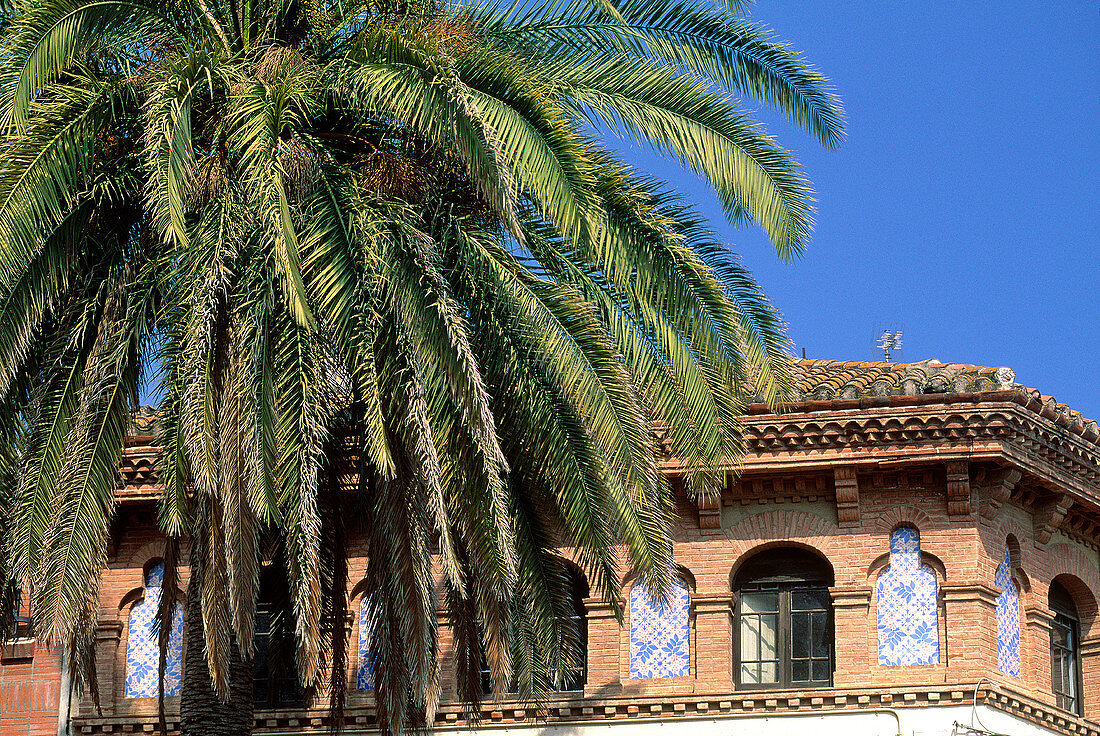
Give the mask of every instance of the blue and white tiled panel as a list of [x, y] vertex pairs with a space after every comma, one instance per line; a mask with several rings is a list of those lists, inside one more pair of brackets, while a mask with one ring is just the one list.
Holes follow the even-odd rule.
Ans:
[[876, 587], [877, 601], [879, 652], [879, 665], [886, 666], [924, 665], [939, 663], [938, 636], [937, 583], [933, 571], [920, 563], [920, 543], [918, 530], [911, 527], [900, 527], [891, 534], [889, 567], [879, 576]]
[[[127, 649], [126, 698], [158, 697], [159, 642], [154, 625], [161, 599], [164, 571], [163, 563], [151, 568], [146, 575], [144, 599], [131, 608]], [[177, 602], [173, 608], [164, 675], [164, 695], [169, 696], [179, 695], [182, 681], [182, 644], [184, 619], [182, 605]]]
[[356, 690], [373, 690], [375, 682], [374, 677], [374, 660], [370, 651], [370, 626], [368, 612], [367, 600], [365, 596], [360, 603], [358, 650]]
[[689, 592], [686, 583], [678, 577], [673, 583], [671, 595], [668, 604], [653, 599], [646, 588], [640, 583], [633, 586], [630, 595], [630, 678], [635, 679], [651, 679], [690, 675], [689, 614]]
[[995, 584], [1001, 591], [996, 601], [998, 668], [1003, 673], [1019, 678], [1021, 674], [1020, 641], [1020, 612], [1018, 591], [1011, 575], [1011, 569], [1008, 548], [995, 573]]

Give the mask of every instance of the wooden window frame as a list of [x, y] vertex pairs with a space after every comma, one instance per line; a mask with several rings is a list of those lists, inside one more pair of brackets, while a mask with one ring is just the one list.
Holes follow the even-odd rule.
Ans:
[[[801, 591], [822, 593], [829, 599], [829, 586], [813, 581], [768, 582], [747, 581], [738, 587], [736, 598], [733, 655], [735, 686], [737, 690], [815, 689], [832, 687], [835, 664], [835, 629], [832, 602], [825, 607], [828, 644], [828, 678], [824, 680], [793, 680], [793, 648], [791, 598], [792, 593]], [[772, 591], [778, 592], [778, 614], [777, 625], [778, 681], [766, 683], [747, 683], [742, 681], [741, 641], [743, 591]], [[811, 645], [811, 678], [812, 674], [812, 660], [821, 658], [813, 658]]]
[[[1052, 624], [1050, 643], [1052, 695], [1054, 695], [1057, 707], [1068, 712], [1083, 716], [1082, 669], [1080, 639], [1080, 622], [1077, 617], [1064, 610], [1054, 610], [1055, 615]], [[1056, 644], [1054, 627], [1061, 627], [1066, 633], [1067, 647]], [[1073, 679], [1067, 684], [1062, 678], [1063, 671]], [[1067, 656], [1070, 660], [1067, 668], [1059, 665]]]
[[14, 644], [21, 644], [34, 640], [32, 607], [33, 595], [33, 589], [21, 586], [17, 588], [15, 603], [16, 607], [15, 614], [13, 618], [14, 628], [11, 638], [3, 643]]

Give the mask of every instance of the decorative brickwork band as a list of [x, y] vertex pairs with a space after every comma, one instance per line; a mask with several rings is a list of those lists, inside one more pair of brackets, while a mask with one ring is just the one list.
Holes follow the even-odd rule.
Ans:
[[877, 581], [877, 604], [879, 647], [879, 665], [886, 666], [924, 665], [939, 663], [937, 584], [933, 570], [920, 564], [920, 535], [914, 527], [903, 526], [893, 531], [890, 541], [890, 564]]
[[1011, 576], [1010, 555], [1007, 546], [1004, 555], [998, 566], [995, 576], [995, 584], [1001, 591], [996, 603], [998, 669], [1003, 673], [1019, 678], [1021, 674], [1020, 635], [1020, 611], [1018, 591]]
[[[149, 570], [146, 577], [144, 599], [131, 609], [127, 653], [126, 698], [158, 697], [159, 641], [155, 628], [155, 622], [162, 595], [164, 565], [158, 563]], [[182, 681], [182, 653], [183, 613], [181, 603], [175, 603], [169, 635], [164, 681], [164, 695], [169, 696], [179, 695]]]
[[651, 597], [648, 590], [640, 583], [633, 586], [630, 595], [630, 675], [632, 679], [649, 679], [686, 676], [690, 674], [689, 619], [689, 593], [687, 584], [680, 578], [676, 578], [673, 582], [670, 598], [667, 604]]

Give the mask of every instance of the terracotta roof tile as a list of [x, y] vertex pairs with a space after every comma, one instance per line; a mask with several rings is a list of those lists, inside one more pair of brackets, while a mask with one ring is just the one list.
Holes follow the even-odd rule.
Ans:
[[1014, 390], [1024, 393], [1043, 407], [1039, 413], [1067, 426], [1080, 425], [1081, 433], [1095, 437], [1100, 430], [1096, 421], [1084, 417], [1077, 411], [1036, 390], [1016, 383], [1014, 371], [1007, 367], [987, 367], [956, 363], [943, 363], [935, 359], [912, 363], [864, 362], [815, 359], [797, 359], [795, 371], [798, 381], [793, 401], [850, 399], [874, 396], [920, 395]]
[[1014, 371], [1006, 367], [994, 368], [944, 362], [933, 359], [915, 363], [859, 362], [812, 359], [796, 360], [796, 374], [798, 378], [797, 400], [815, 399], [822, 400], [868, 396], [915, 395], [935, 393], [958, 393], [1008, 389], [1016, 387]]
[[[1015, 372], [1007, 367], [987, 367], [955, 363], [943, 363], [934, 359], [913, 363], [842, 361], [818, 359], [800, 359], [795, 361], [797, 385], [792, 401], [823, 401], [869, 397], [905, 396], [1014, 390], [1027, 396], [1038, 413], [1094, 441], [1100, 436], [1100, 426], [1094, 421], [1034, 389], [1015, 383]], [[131, 434], [149, 436], [159, 430], [159, 412], [144, 405], [135, 414]]]

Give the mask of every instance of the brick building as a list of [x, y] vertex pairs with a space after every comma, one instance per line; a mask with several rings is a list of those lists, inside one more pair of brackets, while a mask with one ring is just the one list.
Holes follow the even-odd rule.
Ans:
[[[582, 574], [577, 575], [577, 597], [588, 640], [586, 665], [565, 691], [536, 707], [516, 702], [486, 702], [476, 729], [556, 736], [657, 728], [699, 736], [736, 729], [749, 733], [850, 732], [873, 734], [1059, 733], [1100, 736], [1100, 435], [1097, 425], [1050, 398], [1016, 384], [1011, 370], [938, 363], [890, 364], [803, 360], [799, 400], [780, 415], [753, 404], [747, 423], [748, 453], [739, 474], [717, 498], [681, 499], [674, 551], [681, 577], [671, 603], [659, 605], [623, 571], [625, 623], [620, 627], [607, 603], [589, 596]], [[161, 592], [158, 559], [163, 547], [155, 522], [156, 477], [151, 450], [151, 417], [142, 417], [125, 455], [116, 526], [102, 588], [98, 644], [102, 715], [62, 694], [59, 654], [27, 640], [4, 645], [0, 669], [0, 736], [55, 733], [71, 719], [72, 732], [91, 734], [151, 732], [156, 723], [156, 685], [148, 614]], [[263, 682], [256, 732], [298, 734], [323, 730], [325, 713], [301, 710], [274, 682]], [[371, 674], [356, 619], [351, 634], [361, 656], [349, 665], [348, 733], [372, 729]], [[440, 731], [468, 727], [462, 710], [445, 699], [434, 726]], [[351, 566], [352, 605], [359, 607], [363, 559]], [[169, 661], [167, 691], [178, 692], [178, 660]], [[448, 672], [446, 621], [442, 621], [443, 672]], [[682, 469], [673, 457], [663, 463], [672, 476]], [[181, 651], [180, 634], [173, 632], [173, 652]]]

